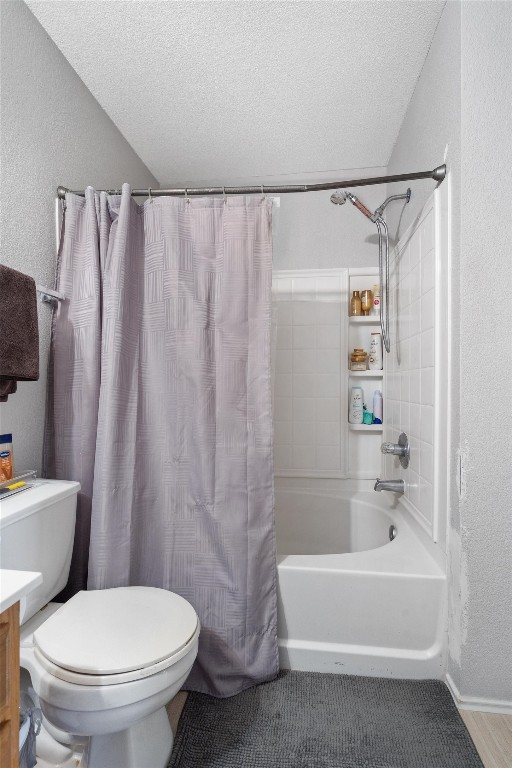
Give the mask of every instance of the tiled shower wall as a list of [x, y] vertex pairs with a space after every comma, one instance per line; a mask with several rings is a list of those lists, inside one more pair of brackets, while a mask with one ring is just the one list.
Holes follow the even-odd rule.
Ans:
[[343, 323], [342, 306], [346, 311], [347, 269], [340, 270], [274, 271], [273, 287], [275, 348], [273, 358], [275, 362], [274, 381], [274, 464], [276, 475], [299, 476], [342, 477], [344, 473], [344, 440], [341, 433], [342, 397], [345, 411], [346, 382], [342, 375], [346, 367], [346, 342]]
[[397, 443], [400, 432], [404, 432], [409, 436], [411, 451], [409, 468], [402, 470], [396, 457], [386, 456], [384, 463], [384, 478], [404, 477], [406, 505], [410, 504], [415, 515], [432, 536], [436, 538], [436, 509], [434, 487], [434, 447], [436, 358], [435, 353], [436, 269], [435, 210], [433, 199], [425, 208], [418, 222], [414, 224], [392, 254], [390, 278], [390, 310], [391, 350], [386, 362], [385, 440]]

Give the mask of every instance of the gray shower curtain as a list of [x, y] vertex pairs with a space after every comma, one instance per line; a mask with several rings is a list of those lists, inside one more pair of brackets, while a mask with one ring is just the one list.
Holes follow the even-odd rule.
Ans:
[[87, 189], [85, 199], [68, 193], [58, 269], [58, 288], [66, 297], [54, 314], [49, 385], [46, 473], [82, 482], [70, 591], [83, 588], [88, 554], [88, 589], [127, 585], [152, 585], [178, 592], [195, 607], [201, 622], [199, 654], [186, 688], [226, 697], [277, 674], [276, 584], [270, 384], [271, 277], [272, 268], [271, 203], [259, 198], [156, 198], [138, 207], [125, 184], [121, 195], [110, 196]]

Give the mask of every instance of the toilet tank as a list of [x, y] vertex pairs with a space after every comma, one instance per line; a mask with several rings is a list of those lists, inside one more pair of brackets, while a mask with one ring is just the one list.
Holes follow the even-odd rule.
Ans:
[[63, 589], [68, 579], [74, 536], [77, 495], [81, 485], [77, 482], [54, 480], [36, 480], [30, 483], [30, 488], [0, 501], [0, 568], [42, 572], [43, 583], [27, 595], [27, 603], [23, 618], [23, 624]]

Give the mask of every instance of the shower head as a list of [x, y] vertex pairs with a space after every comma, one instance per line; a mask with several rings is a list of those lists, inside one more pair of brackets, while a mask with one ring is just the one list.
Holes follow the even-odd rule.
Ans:
[[340, 205], [346, 204], [345, 203], [347, 199], [347, 193], [343, 191], [336, 191], [331, 195], [330, 200], [333, 204]]
[[331, 202], [338, 205], [342, 205], [348, 200], [364, 214], [368, 218], [372, 217], [371, 213], [366, 207], [354, 194], [349, 191], [337, 191], [332, 194], [330, 198]]

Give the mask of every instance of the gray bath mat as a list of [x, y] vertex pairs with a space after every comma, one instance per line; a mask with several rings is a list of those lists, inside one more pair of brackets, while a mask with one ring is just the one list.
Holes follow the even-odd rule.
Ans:
[[484, 768], [445, 685], [438, 681], [412, 681], [301, 672], [282, 671], [276, 680], [250, 689], [229, 699], [216, 699], [207, 695], [190, 693], [180, 720], [169, 768]]

